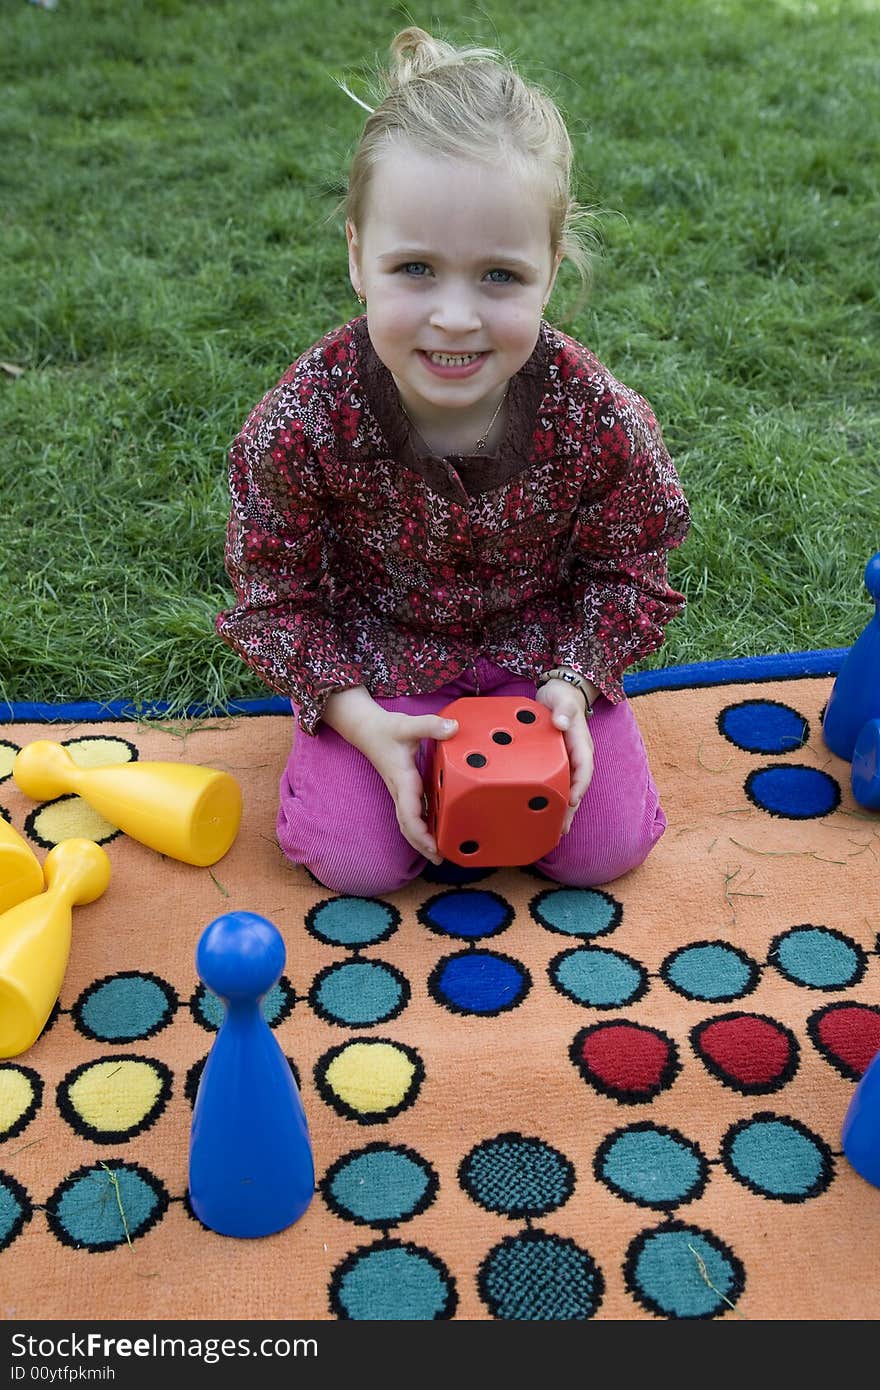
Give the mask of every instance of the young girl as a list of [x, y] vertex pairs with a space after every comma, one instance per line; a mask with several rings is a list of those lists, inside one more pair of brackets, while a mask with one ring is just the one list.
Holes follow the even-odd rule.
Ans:
[[561, 260], [568, 254], [584, 276], [588, 258], [578, 232], [585, 214], [570, 197], [572, 146], [557, 107], [488, 49], [456, 50], [411, 27], [393, 39], [385, 97], [366, 122], [352, 165], [346, 206], [349, 274], [365, 313], [326, 335], [296, 361], [252, 413], [231, 448], [226, 563], [238, 604], [217, 619], [217, 630], [271, 688], [290, 696], [297, 728], [281, 785], [277, 832], [284, 853], [335, 892], [368, 897], [394, 892], [440, 856], [425, 821], [422, 779], [429, 742], [456, 732], [437, 712], [458, 696], [488, 694], [536, 697], [563, 732], [571, 765], [571, 793], [562, 840], [536, 867], [571, 887], [606, 883], [640, 864], [666, 828], [641, 737], [621, 684], [622, 670], [662, 645], [664, 626], [684, 604], [668, 583], [666, 553], [687, 535], [688, 508], [649, 404], [615, 377], [584, 347], [542, 318]]

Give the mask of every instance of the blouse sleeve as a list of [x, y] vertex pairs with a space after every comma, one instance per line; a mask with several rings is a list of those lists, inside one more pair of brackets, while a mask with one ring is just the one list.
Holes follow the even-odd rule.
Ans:
[[684, 606], [684, 596], [668, 585], [667, 551], [682, 544], [691, 523], [687, 500], [649, 404], [633, 392], [607, 394], [597, 407], [593, 436], [609, 467], [611, 488], [583, 502], [577, 514], [568, 560], [569, 604], [558, 630], [555, 663], [573, 668], [595, 684], [613, 704], [623, 699], [622, 671], [661, 646], [665, 626]]
[[339, 611], [340, 585], [329, 569], [327, 547], [321, 524], [323, 487], [319, 460], [299, 421], [265, 408], [265, 401], [253, 414], [232, 445], [229, 458], [230, 513], [226, 533], [225, 564], [238, 603], [216, 618], [216, 631], [272, 689], [293, 699], [299, 708], [299, 722], [305, 733], [314, 734], [329, 693], [361, 683], [361, 671], [341, 636], [334, 614]]

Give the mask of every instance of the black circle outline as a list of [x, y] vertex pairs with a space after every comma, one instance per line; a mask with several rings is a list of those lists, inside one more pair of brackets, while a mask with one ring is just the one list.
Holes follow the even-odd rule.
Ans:
[[[353, 959], [332, 962], [320, 970], [313, 979], [306, 997], [307, 1002], [317, 1016], [332, 1026], [358, 1030], [386, 1024], [401, 1015], [411, 1000], [411, 987], [407, 976], [389, 962], [371, 957], [360, 957]], [[400, 995], [397, 1003], [391, 1011], [376, 1019], [362, 1022], [342, 1020], [325, 1010], [318, 1000], [319, 989], [325, 979], [346, 969], [350, 969], [353, 965], [360, 967], [373, 967], [381, 969], [392, 976], [400, 987]]]
[[[68, 1174], [58, 1185], [48, 1199], [44, 1208], [49, 1227], [55, 1237], [62, 1245], [91, 1254], [96, 1254], [118, 1248], [127, 1242], [124, 1228], [118, 1240], [87, 1244], [72, 1238], [61, 1224], [58, 1212], [61, 1199], [66, 1191], [71, 1190], [81, 1178], [98, 1173], [104, 1167], [102, 1163], [84, 1165]], [[144, 1235], [161, 1221], [169, 1206], [170, 1198], [163, 1182], [145, 1166], [122, 1159], [107, 1162], [107, 1167], [117, 1171], [121, 1169], [136, 1175], [154, 1192], [157, 1200], [151, 1211], [141, 1224], [133, 1229], [129, 1226], [128, 1234], [132, 1242]]]
[[[841, 791], [839, 782], [827, 772], [801, 763], [784, 764], [772, 763], [752, 770], [747, 776], [744, 785], [744, 792], [748, 800], [761, 811], [776, 818], [795, 821], [819, 820], [831, 815], [839, 808], [841, 800]], [[772, 809], [763, 804], [752, 790], [754, 780], [762, 774], [777, 770], [803, 770], [820, 776], [832, 784], [835, 794], [833, 804], [825, 811], [794, 814]]]
[[[151, 972], [136, 970], [119, 972], [96, 979], [83, 989], [68, 1012], [75, 1028], [82, 1036], [105, 1045], [114, 1046], [126, 1042], [143, 1041], [156, 1035], [171, 1023], [182, 1002], [176, 989], [167, 981]], [[124, 979], [143, 979], [158, 986], [166, 1001], [166, 1008], [159, 1020], [146, 1031], [108, 1038], [94, 1032], [84, 1021], [82, 1012], [90, 998], [110, 983]]]
[[[352, 1120], [362, 1125], [384, 1124], [413, 1105], [417, 1099], [426, 1075], [424, 1062], [418, 1051], [396, 1039], [385, 1037], [358, 1037], [337, 1045], [324, 1052], [314, 1064], [313, 1075], [316, 1088], [323, 1101], [342, 1118]], [[413, 1076], [403, 1097], [397, 1105], [381, 1112], [365, 1115], [349, 1106], [334, 1092], [326, 1080], [326, 1074], [334, 1059], [352, 1046], [369, 1047], [385, 1045], [405, 1054], [413, 1064]]]
[[[376, 1141], [367, 1145], [344, 1153], [329, 1167], [316, 1187], [331, 1213], [355, 1225], [385, 1231], [412, 1219], [429, 1208], [435, 1200], [440, 1184], [438, 1175], [433, 1165], [418, 1152], [405, 1144]], [[338, 1174], [357, 1159], [368, 1153], [392, 1153], [406, 1158], [423, 1171], [428, 1179], [426, 1189], [412, 1209], [396, 1217], [379, 1220], [370, 1220], [354, 1214], [337, 1201], [332, 1192], [332, 1184]]]
[[32, 1088], [32, 1098], [17, 1120], [6, 1131], [0, 1131], [0, 1144], [16, 1137], [27, 1127], [42, 1105], [44, 1089], [44, 1081], [38, 1072], [13, 1060], [2, 1060], [0, 1064], [0, 1072], [13, 1070], [25, 1075]]
[[[563, 1152], [539, 1136], [528, 1136], [516, 1131], [506, 1131], [480, 1141], [465, 1154], [457, 1167], [457, 1178], [462, 1189], [475, 1204], [483, 1210], [514, 1220], [542, 1217], [560, 1209], [569, 1199], [574, 1191], [576, 1183], [576, 1172], [574, 1164]], [[506, 1208], [488, 1205], [477, 1196], [467, 1171], [477, 1154], [502, 1142], [529, 1146], [547, 1151], [561, 1161], [564, 1195], [552, 1205], [532, 1206], [521, 1204]]]
[[[742, 1011], [732, 1011], [725, 1014], [715, 1015], [696, 1024], [689, 1032], [689, 1039], [694, 1052], [707, 1071], [727, 1088], [742, 1095], [767, 1095], [775, 1093], [784, 1088], [796, 1075], [800, 1065], [800, 1045], [793, 1031], [774, 1017], [756, 1012]], [[765, 1023], [784, 1034], [789, 1044], [788, 1060], [776, 1079], [768, 1082], [752, 1083], [742, 1083], [733, 1077], [702, 1051], [699, 1040], [708, 1029], [716, 1024], [730, 1022], [738, 1019], [751, 1019]]]
[[[59, 1112], [76, 1134], [98, 1144], [115, 1144], [127, 1141], [149, 1129], [164, 1112], [173, 1094], [173, 1072], [163, 1061], [133, 1053], [111, 1053], [91, 1058], [66, 1073], [56, 1085], [56, 1104]], [[158, 1096], [139, 1121], [129, 1128], [113, 1131], [97, 1129], [86, 1121], [75, 1108], [70, 1097], [70, 1089], [79, 1077], [97, 1066], [115, 1062], [119, 1063], [130, 1062], [149, 1066], [158, 1076], [160, 1082]]]
[[454, 1316], [458, 1303], [457, 1285], [455, 1278], [440, 1258], [427, 1248], [414, 1243], [388, 1238], [366, 1246], [361, 1246], [350, 1252], [334, 1270], [328, 1285], [328, 1296], [331, 1310], [339, 1320], [353, 1321], [341, 1301], [339, 1290], [346, 1273], [360, 1263], [366, 1255], [382, 1249], [402, 1249], [408, 1253], [420, 1255], [439, 1273], [446, 1286], [447, 1295], [445, 1303], [433, 1320], [449, 1320]]
[[[729, 1309], [731, 1303], [735, 1303], [745, 1290], [746, 1269], [729, 1245], [712, 1231], [680, 1221], [673, 1220], [642, 1231], [633, 1240], [627, 1249], [623, 1265], [624, 1282], [628, 1293], [646, 1310], [667, 1321], [710, 1321]], [[637, 1285], [635, 1274], [638, 1257], [653, 1236], [679, 1231], [691, 1233], [700, 1237], [713, 1247], [728, 1263], [734, 1278], [726, 1295], [718, 1295], [719, 1305], [714, 1311], [688, 1316], [672, 1313], [663, 1308]]]
[[456, 940], [471, 943], [489, 940], [501, 934], [509, 928], [516, 916], [515, 909], [506, 898], [490, 889], [475, 890], [482, 896], [501, 906], [503, 910], [499, 925], [479, 935], [467, 934], [451, 931], [437, 925], [432, 921], [429, 914], [437, 904], [453, 896], [469, 895], [470, 889], [454, 886], [440, 893], [434, 894], [423, 902], [417, 910], [416, 915], [417, 921], [434, 935], [447, 940]]
[[[427, 990], [431, 998], [441, 1007], [453, 1014], [470, 1018], [491, 1018], [510, 1011], [520, 1005], [530, 992], [533, 984], [533, 977], [523, 962], [502, 952], [481, 950], [475, 946], [461, 951], [449, 953], [438, 960], [427, 979]], [[514, 998], [494, 1009], [476, 1010], [463, 1007], [451, 1001], [441, 993], [439, 981], [443, 970], [452, 960], [485, 956], [514, 966], [521, 972], [521, 987]]]
[[[678, 1046], [672, 1037], [661, 1029], [630, 1019], [610, 1019], [586, 1026], [577, 1032], [569, 1048], [569, 1058], [587, 1085], [601, 1094], [622, 1104], [628, 1105], [649, 1103], [672, 1086], [683, 1068]], [[599, 1030], [605, 1031], [622, 1027], [628, 1027], [661, 1039], [667, 1046], [667, 1060], [656, 1085], [641, 1093], [634, 1094], [609, 1085], [594, 1074], [580, 1055], [586, 1038]]]
[[[802, 923], [788, 928], [774, 936], [768, 946], [767, 955], [767, 963], [773, 966], [784, 979], [800, 987], [821, 992], [832, 992], [847, 989], [861, 981], [868, 966], [868, 957], [863, 947], [856, 941], [836, 929], [822, 924]], [[780, 944], [793, 934], [805, 930], [824, 933], [852, 950], [856, 958], [855, 970], [851, 978], [842, 984], [815, 984], [792, 975], [783, 967], [778, 958]]]
[[[642, 1208], [663, 1212], [670, 1212], [697, 1199], [703, 1195], [710, 1177], [710, 1165], [700, 1145], [673, 1127], [646, 1120], [617, 1128], [609, 1133], [597, 1148], [593, 1161], [593, 1173], [596, 1179], [620, 1198]], [[684, 1147], [696, 1157], [698, 1165], [698, 1173], [693, 1183], [680, 1198], [651, 1201], [634, 1194], [621, 1187], [602, 1171], [603, 1163], [616, 1142], [625, 1135], [648, 1132], [658, 1134], [671, 1139]]]
[[538, 1244], [570, 1247], [586, 1261], [588, 1276], [593, 1279], [595, 1286], [595, 1298], [593, 1306], [582, 1318], [566, 1319], [572, 1321], [588, 1321], [598, 1312], [605, 1294], [605, 1280], [600, 1266], [589, 1251], [580, 1246], [571, 1238], [537, 1228], [531, 1228], [505, 1237], [488, 1251], [481, 1262], [477, 1272], [477, 1285], [479, 1296], [494, 1318], [506, 1321], [517, 1321], [530, 1319], [506, 1318], [488, 1290], [489, 1266], [491, 1259], [505, 1248], [515, 1245]]
[[[623, 918], [623, 902], [604, 890], [597, 888], [582, 890], [566, 888], [553, 880], [553, 886], [537, 894], [528, 904], [528, 909], [536, 923], [544, 929], [571, 940], [592, 940], [609, 934], [618, 928]], [[605, 899], [613, 908], [610, 924], [598, 931], [576, 933], [561, 930], [545, 920], [541, 914], [541, 906], [545, 899], [560, 891], [585, 891]]]
[[[821, 1137], [794, 1117], [777, 1114], [771, 1111], [760, 1111], [741, 1119], [729, 1127], [720, 1141], [719, 1150], [720, 1159], [727, 1173], [736, 1181], [757, 1196], [787, 1204], [800, 1204], [824, 1193], [835, 1177], [835, 1165], [831, 1149]], [[803, 1193], [780, 1193], [767, 1190], [738, 1170], [732, 1160], [732, 1148], [737, 1135], [759, 1121], [763, 1122], [770, 1121], [784, 1124], [811, 1142], [818, 1149], [821, 1161], [819, 1175], [812, 1186]]]
[[[642, 962], [618, 950], [610, 948], [582, 944], [557, 953], [550, 961], [547, 966], [548, 979], [557, 992], [580, 1007], [604, 1011], [628, 1007], [644, 997], [650, 989], [650, 981], [649, 972]], [[578, 998], [565, 987], [556, 977], [556, 973], [563, 960], [575, 954], [583, 954], [590, 951], [595, 951], [607, 957], [612, 956], [635, 968], [639, 976], [639, 980], [634, 992], [621, 1002], [604, 1004], [588, 1002]]]
[[[792, 706], [780, 701], [769, 699], [748, 699], [734, 702], [723, 707], [716, 716], [716, 726], [720, 735], [730, 744], [741, 751], [764, 756], [784, 756], [789, 752], [795, 752], [807, 745], [811, 735], [809, 719]], [[784, 710], [796, 716], [804, 726], [803, 738], [789, 749], [770, 749], [750, 747], [735, 740], [723, 727], [724, 716], [746, 705], [755, 705], [770, 706]]]
[[[719, 939], [688, 942], [669, 953], [659, 967], [658, 974], [668, 988], [678, 995], [691, 1001], [711, 1004], [719, 1004], [743, 998], [754, 992], [760, 982], [763, 966], [740, 948], [729, 941], [719, 938]], [[708, 947], [720, 947], [735, 955], [749, 970], [749, 980], [743, 989], [734, 994], [707, 997], [690, 993], [670, 978], [672, 965], [682, 955], [697, 949]]]

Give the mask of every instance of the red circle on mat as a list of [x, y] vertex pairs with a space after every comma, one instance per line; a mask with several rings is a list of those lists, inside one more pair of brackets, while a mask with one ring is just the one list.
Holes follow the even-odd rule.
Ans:
[[798, 1061], [798, 1045], [793, 1034], [778, 1021], [761, 1015], [734, 1013], [714, 1018], [698, 1025], [691, 1031], [691, 1040], [695, 1050], [710, 1072], [725, 1084], [745, 1094], [762, 1094], [777, 1090], [787, 1083], [796, 1072]]
[[812, 1015], [808, 1022], [808, 1030], [819, 1052], [848, 1079], [859, 1080], [869, 1063], [880, 1048], [880, 1009], [859, 1003], [831, 1004]]
[[672, 1084], [680, 1068], [677, 1050], [673, 1041], [661, 1031], [620, 1020], [603, 1023], [583, 1029], [576, 1035], [570, 1050], [571, 1057], [586, 1081], [601, 1092], [625, 1103], [636, 1103], [649, 1100]]

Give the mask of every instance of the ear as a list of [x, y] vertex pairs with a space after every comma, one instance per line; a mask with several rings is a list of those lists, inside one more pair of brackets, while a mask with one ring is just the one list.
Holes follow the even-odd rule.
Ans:
[[362, 288], [359, 262], [360, 260], [360, 245], [356, 229], [352, 221], [347, 218], [345, 226], [348, 249], [349, 273], [351, 284], [356, 294], [361, 293]]

